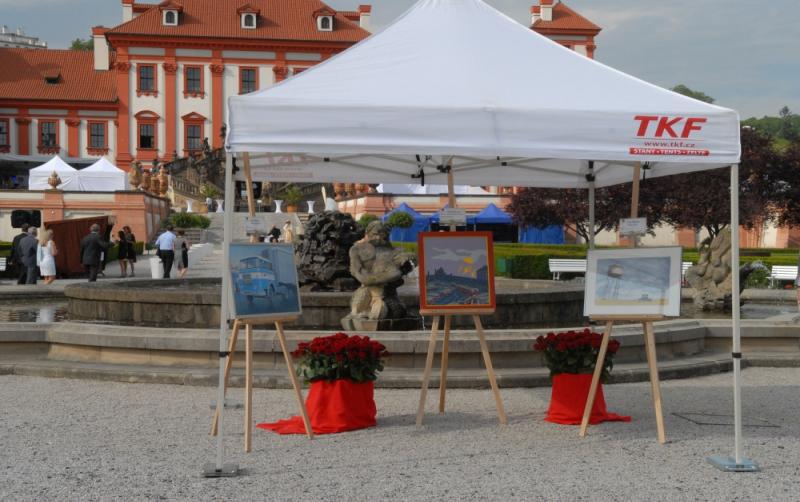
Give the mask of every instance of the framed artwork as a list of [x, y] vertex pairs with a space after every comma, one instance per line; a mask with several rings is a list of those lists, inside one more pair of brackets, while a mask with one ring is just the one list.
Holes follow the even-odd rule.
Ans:
[[655, 248], [639, 248], [592, 250], [588, 254], [584, 308], [584, 315], [653, 315], [680, 316], [681, 286], [681, 255], [682, 251], [680, 247], [657, 247]]
[[231, 278], [233, 317], [242, 319], [263, 317], [288, 318], [296, 317], [301, 314], [301, 310], [297, 271], [294, 260], [294, 250], [291, 244], [275, 244], [259, 243], [255, 244], [231, 243], [229, 250], [229, 267]]
[[494, 309], [496, 305], [495, 298], [493, 249], [491, 232], [421, 232], [419, 236], [419, 264], [420, 310], [437, 310], [468, 311], [478, 309]]

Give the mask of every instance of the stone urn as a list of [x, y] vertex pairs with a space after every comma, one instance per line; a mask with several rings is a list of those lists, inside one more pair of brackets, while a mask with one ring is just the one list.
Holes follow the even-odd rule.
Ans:
[[165, 197], [168, 191], [169, 185], [169, 178], [167, 174], [165, 169], [162, 168], [158, 177], [160, 186], [160, 192], [159, 192], [162, 197]]
[[274, 200], [276, 207], [275, 212], [277, 213], [281, 213], [283, 212], [282, 209], [283, 200], [279, 200], [278, 199]]
[[160, 180], [158, 176], [151, 176], [150, 181], [150, 189], [152, 194], [158, 196], [160, 193]]
[[224, 199], [216, 199], [217, 205], [216, 213], [223, 213], [224, 211]]
[[358, 184], [357, 187], [357, 194], [365, 194], [369, 193], [370, 189], [370, 185], [368, 184]]
[[138, 190], [142, 182], [142, 176], [141, 169], [137, 162], [134, 162], [131, 166], [131, 170], [128, 174], [128, 179], [131, 186], [134, 190]]
[[349, 197], [356, 195], [356, 188], [357, 184], [353, 183], [346, 183], [345, 186], [346, 195]]
[[186, 202], [186, 212], [189, 213], [193, 213], [193, 201], [187, 199]]
[[53, 171], [47, 181], [50, 186], [52, 190], [57, 190], [59, 185], [62, 184], [62, 181], [58, 175], [56, 171]]
[[297, 211], [297, 204], [291, 204], [287, 203], [285, 206], [285, 209], [287, 213], [296, 213]]
[[309, 214], [313, 214], [314, 213], [314, 209], [315, 201], [311, 200], [309, 201], [307, 201], [308, 208], [308, 212]]
[[143, 170], [142, 174], [142, 178], [141, 189], [145, 191], [150, 191], [151, 187], [151, 175], [149, 170]]

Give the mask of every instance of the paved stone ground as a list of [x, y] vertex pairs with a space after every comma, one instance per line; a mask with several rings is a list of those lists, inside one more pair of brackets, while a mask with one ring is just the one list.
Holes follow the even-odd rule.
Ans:
[[[228, 413], [226, 460], [240, 463], [246, 472], [237, 478], [205, 479], [200, 476], [202, 464], [214, 458], [214, 440], [206, 435], [215, 391], [209, 388], [115, 383], [13, 376], [0, 376], [0, 446], [0, 500], [554, 500], [797, 500], [800, 483], [800, 403], [797, 392], [800, 369], [753, 368], [744, 371], [745, 424], [763, 419], [779, 427], [745, 427], [746, 451], [763, 466], [763, 473], [729, 474], [715, 470], [704, 457], [732, 452], [732, 426], [697, 425], [671, 413], [731, 413], [731, 374], [663, 383], [668, 445], [657, 444], [647, 384], [625, 384], [606, 387], [609, 410], [633, 415], [633, 422], [596, 425], [585, 440], [577, 437], [577, 428], [542, 422], [550, 389], [503, 389], [510, 425], [498, 427], [489, 391], [457, 390], [448, 393], [449, 412], [443, 416], [432, 414], [436, 392], [430, 394], [426, 424], [420, 431], [413, 426], [418, 390], [378, 390], [379, 426], [374, 429], [320, 437], [311, 442], [300, 436], [283, 437], [256, 429], [252, 454], [242, 454], [241, 409]], [[290, 390], [257, 390], [255, 417], [272, 420], [289, 416], [295, 411]], [[239, 400], [241, 391], [235, 388], [231, 398]]]

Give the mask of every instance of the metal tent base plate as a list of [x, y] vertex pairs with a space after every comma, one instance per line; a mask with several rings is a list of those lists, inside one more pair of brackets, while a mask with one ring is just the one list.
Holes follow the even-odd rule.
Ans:
[[719, 456], [712, 456], [707, 459], [713, 466], [724, 472], [758, 472], [761, 470], [759, 466], [750, 459], [742, 459], [741, 463], [737, 464], [734, 458]]
[[224, 464], [221, 470], [217, 468], [215, 463], [204, 463], [203, 473], [204, 477], [210, 478], [227, 477], [233, 477], [237, 476], [239, 471], [238, 464]]

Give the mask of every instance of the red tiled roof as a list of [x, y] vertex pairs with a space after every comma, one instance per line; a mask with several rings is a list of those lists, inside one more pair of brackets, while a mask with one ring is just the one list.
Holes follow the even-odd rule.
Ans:
[[[314, 17], [314, 13], [329, 6], [319, 0], [183, 0], [178, 26], [163, 26], [161, 13], [156, 9], [150, 9], [129, 21], [109, 30], [106, 35], [110, 38], [119, 34], [131, 35], [228, 38], [267, 40], [293, 40], [335, 42], [357, 42], [369, 36], [369, 32], [362, 29], [343, 13], [336, 13], [333, 32], [318, 31]], [[240, 18], [236, 10], [246, 2], [260, 10], [257, 29], [242, 29]]]
[[[113, 71], [95, 71], [92, 51], [84, 51], [41, 49], [0, 48], [0, 67], [5, 71], [0, 71], [0, 99], [53, 100], [93, 102], [115, 102], [117, 98]], [[48, 84], [44, 79], [48, 77], [59, 76], [57, 84]]]
[[[564, 3], [560, 2], [553, 6], [552, 21], [544, 21], [540, 19], [533, 24], [532, 28], [569, 30], [593, 30], [599, 32], [601, 28], [568, 7]], [[546, 0], [542, 0], [542, 5], [546, 4]]]

